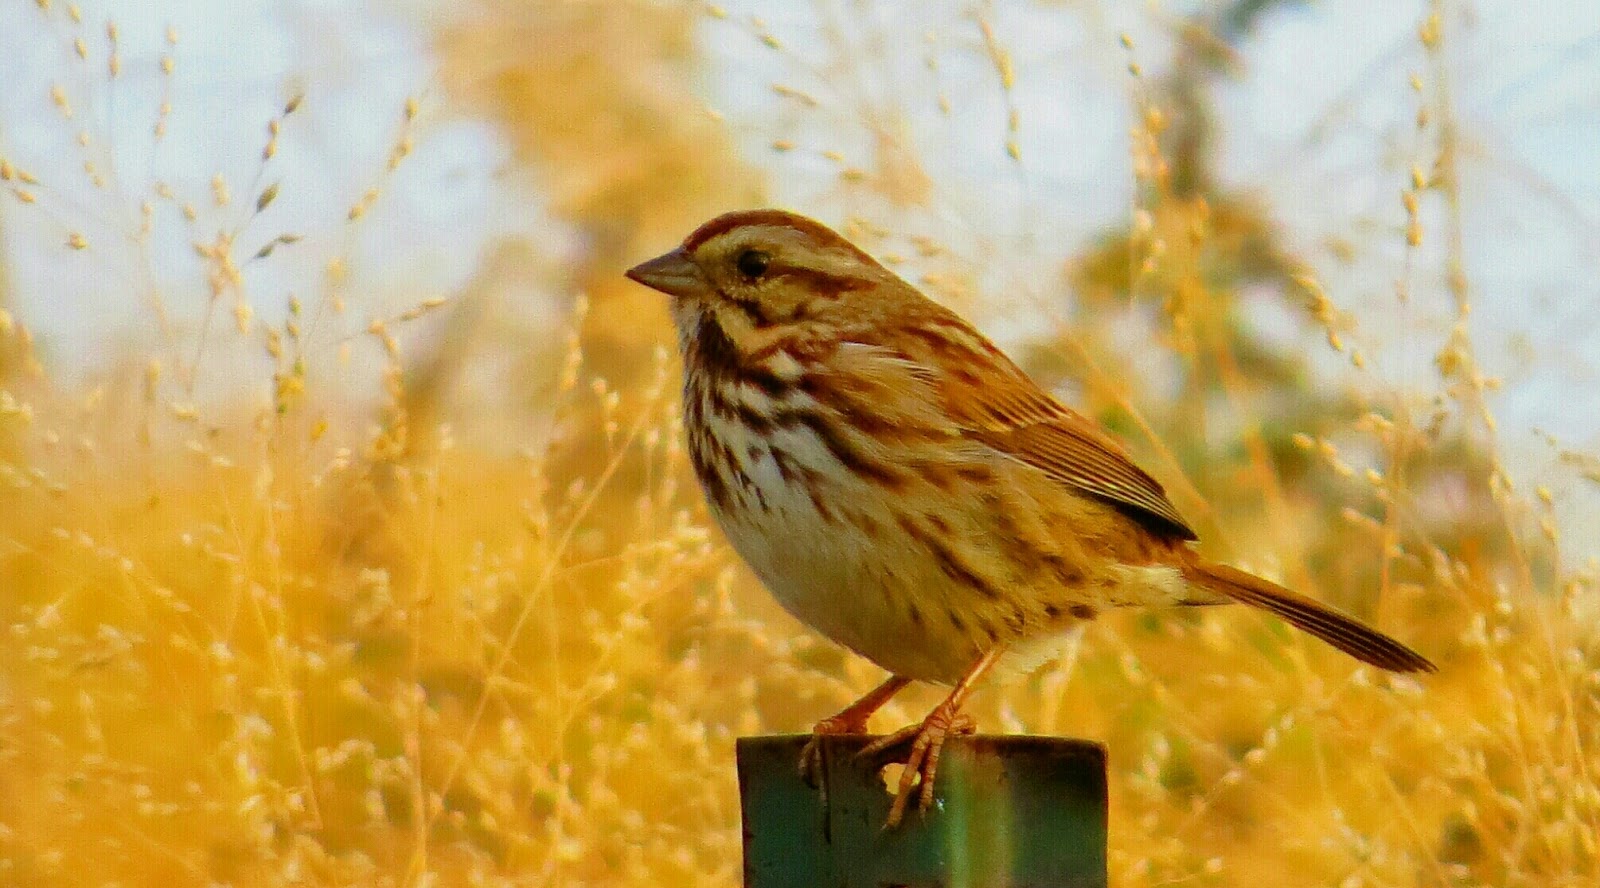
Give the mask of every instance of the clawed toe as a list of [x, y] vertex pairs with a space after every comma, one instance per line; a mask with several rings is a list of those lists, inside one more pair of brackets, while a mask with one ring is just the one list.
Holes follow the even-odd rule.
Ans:
[[[889, 735], [882, 736], [860, 749], [854, 757], [857, 762], [865, 764], [870, 764], [885, 752], [912, 741], [923, 729], [924, 725], [920, 723], [907, 726]], [[885, 761], [878, 765], [888, 764], [893, 762]]]
[[813, 728], [811, 737], [802, 748], [799, 765], [799, 774], [806, 783], [814, 788], [821, 788], [824, 784], [822, 778], [822, 737], [835, 736], [865, 733], [866, 725], [864, 720], [852, 719], [842, 714], [819, 721]]
[[914, 790], [918, 795], [918, 809], [924, 813], [932, 806], [936, 776], [944, 744], [949, 737], [971, 734], [975, 731], [975, 721], [964, 713], [947, 711], [944, 707], [938, 707], [920, 724], [909, 726], [891, 735], [881, 738], [865, 747], [857, 755], [857, 760], [874, 759], [882, 753], [909, 742], [910, 746], [898, 782], [894, 799], [884, 829], [892, 830], [902, 822]]
[[826, 736], [857, 734], [865, 733], [868, 720], [878, 709], [912, 680], [902, 676], [892, 675], [878, 686], [837, 714], [819, 722], [814, 726], [811, 737], [802, 749], [799, 765], [800, 776], [813, 788], [825, 788], [822, 778], [822, 756], [821, 739]]
[[814, 731], [809, 739], [802, 749], [799, 764], [799, 774], [806, 783], [813, 788], [819, 788], [823, 786], [822, 773], [822, 759], [821, 740], [826, 734]]

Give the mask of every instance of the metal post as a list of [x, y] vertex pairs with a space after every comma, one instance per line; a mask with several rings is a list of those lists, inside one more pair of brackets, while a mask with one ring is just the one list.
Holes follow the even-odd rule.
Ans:
[[882, 830], [892, 798], [876, 770], [853, 757], [872, 737], [834, 736], [823, 742], [823, 792], [806, 784], [796, 770], [805, 734], [739, 738], [736, 751], [743, 815], [745, 888], [932, 888], [1104, 888], [1106, 884], [1107, 799], [1104, 746], [1087, 741], [1035, 736], [977, 736], [952, 738], [943, 752], [934, 806], [924, 817], [913, 808], [896, 831]]

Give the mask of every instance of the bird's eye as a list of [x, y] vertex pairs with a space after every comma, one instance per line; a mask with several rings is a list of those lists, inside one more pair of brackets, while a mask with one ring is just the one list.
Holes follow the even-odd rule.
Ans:
[[736, 266], [741, 275], [751, 279], [759, 277], [766, 271], [770, 262], [770, 255], [760, 250], [746, 250], [739, 255], [736, 260]]

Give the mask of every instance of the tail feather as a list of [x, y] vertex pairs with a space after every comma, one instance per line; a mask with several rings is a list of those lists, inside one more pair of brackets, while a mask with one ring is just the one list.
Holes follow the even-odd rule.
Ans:
[[1436, 672], [1436, 665], [1405, 645], [1351, 618], [1271, 582], [1226, 565], [1203, 563], [1196, 561], [1182, 568], [1186, 579], [1205, 590], [1235, 601], [1265, 610], [1362, 661], [1395, 672]]

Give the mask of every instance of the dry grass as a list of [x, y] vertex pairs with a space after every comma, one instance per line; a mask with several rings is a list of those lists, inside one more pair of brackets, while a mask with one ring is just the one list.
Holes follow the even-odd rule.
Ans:
[[[469, 315], [469, 293], [355, 324], [360, 337], [314, 336], [312, 319], [364, 314], [363, 292], [335, 266], [274, 325], [257, 320], [243, 280], [249, 262], [293, 262], [292, 241], [249, 226], [279, 195], [267, 185], [233, 198], [219, 176], [211, 202], [246, 208], [221, 235], [171, 193], [119, 196], [132, 241], [153, 211], [188, 219], [218, 320], [193, 331], [168, 322], [150, 293], [112, 281], [103, 298], [143, 301], [164, 341], [103, 384], [59, 384], [15, 313], [0, 320], [0, 885], [532, 884], [733, 885], [740, 878], [733, 737], [804, 728], [880, 678], [782, 616], [709, 528], [680, 449], [666, 317], [616, 272], [719, 207], [756, 200], [760, 175], [740, 163], [729, 129], [695, 109], [692, 9], [540, 4], [489, 8], [486, 18], [440, 35], [452, 95], [501, 119], [521, 159], [555, 184], [554, 211], [595, 246], [559, 273], [578, 290], [566, 332], [544, 331], [515, 369], [525, 417], [464, 415], [450, 397], [457, 369], [474, 358], [458, 339], [409, 336], [436, 315]], [[1063, 260], [1079, 298], [1032, 335], [1023, 357], [1127, 438], [1206, 532], [1300, 587], [1372, 617], [1440, 662], [1441, 674], [1417, 680], [1382, 677], [1252, 614], [1112, 615], [1093, 626], [1073, 662], [979, 696], [985, 726], [1091, 737], [1111, 747], [1114, 885], [1581, 886], [1600, 880], [1595, 576], [1562, 550], [1547, 491], [1514, 491], [1490, 414], [1494, 386], [1467, 333], [1470, 280], [1444, 275], [1460, 314], [1422, 391], [1391, 392], [1360, 374], [1376, 317], [1353, 317], [1276, 236], [1263, 209], [1208, 182], [1191, 92], [1131, 73], [1137, 204], [1092, 253]], [[936, 193], [895, 109], [848, 88], [859, 69], [807, 68], [862, 102], [820, 99], [780, 83], [777, 119], [751, 125], [791, 157], [790, 127], [862, 126], [861, 157], [815, 151], [838, 221], [981, 318], [987, 284], [970, 252], [915, 236]], [[1442, 27], [1431, 17], [1419, 25], [1415, 181], [1404, 181], [1404, 292], [1431, 262], [1457, 269], [1460, 217]], [[1320, 379], [1303, 356], [1273, 351], [1240, 321], [1243, 288], [1266, 284], [1302, 329], [1357, 368], [1356, 381]], [[6, 225], [73, 219], [65, 193], [104, 182], [38, 182], [21, 157], [3, 161]], [[953, 39], [989, 66], [1010, 119], [995, 136], [1011, 163], [1021, 164], [1011, 53], [982, 17]], [[395, 111], [394, 151], [347, 217], [358, 228], [422, 125], [411, 102]], [[784, 34], [714, 9], [716, 34], [785, 53]], [[196, 401], [196, 381], [242, 371], [271, 394]], [[923, 689], [888, 708], [879, 726], [913, 719], [934, 694]], [[383, 368], [374, 391], [341, 363], [352, 349]], [[296, 109], [271, 120], [263, 171]], [[1189, 23], [1189, 64], [1201, 65], [1204, 29]], [[266, 357], [227, 365], [223, 344]], [[42, 7], [71, 34], [76, 11]], [[512, 259], [511, 274], [534, 275], [538, 261]], [[63, 250], [99, 248], [72, 230]], [[1574, 453], [1574, 475], [1597, 463]]]

